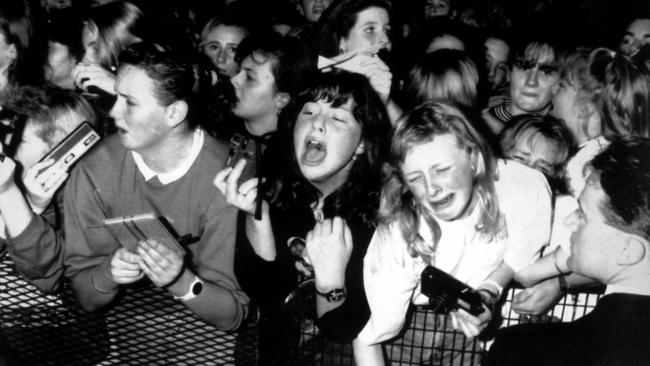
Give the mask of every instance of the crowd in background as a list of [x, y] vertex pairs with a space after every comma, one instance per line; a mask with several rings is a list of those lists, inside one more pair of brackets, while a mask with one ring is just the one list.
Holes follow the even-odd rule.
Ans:
[[[578, 218], [600, 178], [594, 171], [610, 172], [608, 162], [650, 136], [650, 3], [576, 0], [514, 1], [426, 0], [392, 2], [388, 0], [160, 1], [3, 0], [0, 4], [0, 111], [3, 156], [0, 166], [1, 243], [23, 275], [45, 293], [70, 285], [83, 308], [92, 311], [114, 305], [122, 288], [143, 280], [166, 290], [207, 323], [232, 331], [255, 315], [259, 323], [259, 362], [264, 365], [285, 365], [296, 342], [292, 314], [287, 313], [286, 300], [305, 279], [313, 282], [318, 329], [323, 338], [352, 343], [357, 365], [384, 364], [381, 344], [402, 333], [410, 304], [428, 304], [419, 275], [432, 265], [470, 286], [481, 299], [478, 313], [462, 309], [440, 314], [438, 319], [416, 319], [424, 328], [450, 327], [474, 340], [494, 323], [504, 290], [515, 281], [525, 288], [513, 301], [513, 309], [523, 314], [540, 314], [550, 307], [570, 286], [610, 283], [630, 269], [612, 270], [610, 278], [583, 269], [575, 249], [583, 227]], [[105, 219], [151, 213], [164, 219], [185, 248], [177, 252], [155, 240], [143, 240], [128, 248], [102, 226]], [[85, 121], [103, 136], [103, 141], [72, 168], [43, 156]], [[641, 206], [626, 201], [605, 221], [648, 242], [650, 233], [642, 223], [649, 204], [641, 199]], [[417, 363], [442, 357], [443, 364], [458, 364], [439, 342]], [[635, 188], [644, 195], [644, 177]], [[648, 354], [634, 354], [635, 360], [648, 360]]]

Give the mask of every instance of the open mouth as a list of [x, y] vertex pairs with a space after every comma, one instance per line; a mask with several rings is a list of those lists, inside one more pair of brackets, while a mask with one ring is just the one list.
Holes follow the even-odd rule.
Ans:
[[325, 145], [318, 141], [314, 139], [308, 139], [305, 144], [305, 146], [302, 158], [303, 162], [310, 164], [317, 164], [323, 161], [326, 157], [327, 153]]
[[435, 211], [439, 211], [446, 208], [450, 206], [453, 200], [454, 196], [454, 194], [452, 193], [442, 199], [435, 201], [430, 201], [431, 206]]

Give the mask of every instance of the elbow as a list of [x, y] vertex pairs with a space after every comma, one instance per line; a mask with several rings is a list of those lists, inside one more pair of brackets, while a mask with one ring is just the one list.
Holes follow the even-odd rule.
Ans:
[[236, 303], [232, 311], [228, 314], [220, 314], [205, 318], [204, 319], [207, 323], [220, 329], [227, 332], [233, 332], [238, 330], [244, 322], [247, 316], [248, 312], [248, 308], [247, 304], [241, 303]]

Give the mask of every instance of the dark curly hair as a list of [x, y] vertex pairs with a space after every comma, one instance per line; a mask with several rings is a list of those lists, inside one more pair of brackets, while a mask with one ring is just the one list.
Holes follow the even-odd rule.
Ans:
[[[366, 222], [374, 222], [379, 200], [379, 193], [381, 188], [382, 164], [386, 161], [390, 124], [385, 107], [364, 76], [342, 71], [320, 75], [306, 91], [300, 94], [294, 107], [283, 112], [279, 130], [284, 159], [276, 159], [275, 164], [287, 166], [282, 177], [276, 179], [277, 194], [271, 203], [284, 208], [307, 205], [317, 200], [320, 194], [314, 186], [302, 176], [294, 153], [293, 132], [298, 115], [305, 103], [324, 100], [336, 107], [343, 105], [350, 100], [354, 101], [352, 114], [361, 127], [361, 138], [365, 147], [364, 152], [360, 154], [354, 162], [346, 180], [336, 191], [325, 198], [323, 211], [326, 217], [341, 216], [345, 218], [351, 215], [361, 216]], [[281, 166], [274, 171], [282, 171]]]

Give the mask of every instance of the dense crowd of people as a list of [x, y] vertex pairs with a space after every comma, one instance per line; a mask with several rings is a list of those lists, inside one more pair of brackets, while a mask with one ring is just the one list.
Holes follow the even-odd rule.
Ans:
[[[357, 365], [386, 365], [382, 344], [403, 333], [410, 305], [431, 303], [422, 292], [421, 272], [432, 265], [468, 285], [480, 300], [479, 312], [456, 306], [433, 317], [414, 319], [420, 329], [453, 329], [464, 336], [432, 341], [434, 346], [411, 363], [467, 364], [467, 360], [444, 350], [459, 344], [469, 348], [476, 338], [495, 338], [485, 363], [492, 365], [646, 364], [650, 362], [650, 97], [650, 14], [635, 12], [623, 29], [603, 29], [588, 23], [572, 35], [540, 27], [546, 15], [568, 10], [569, 5], [538, 0], [529, 25], [522, 10], [502, 1], [418, 0], [407, 5], [387, 0], [318, 0], [191, 2], [141, 0], [123, 1], [1, 0], [0, 5], [0, 243], [23, 276], [45, 294], [70, 286], [82, 308], [92, 312], [116, 305], [124, 288], [141, 282], [164, 289], [206, 323], [233, 332], [254, 316], [259, 324], [258, 359], [259, 365], [288, 365], [296, 341], [293, 314], [287, 311], [287, 299], [306, 281], [313, 283], [316, 324], [323, 338], [352, 344]], [[513, 309], [522, 314], [542, 314], [572, 287], [606, 285], [605, 294], [592, 313], [573, 323], [524, 325], [495, 331], [505, 290], [515, 282], [524, 289], [511, 300]], [[149, 213], [161, 219], [183, 246], [179, 251], [152, 237], [126, 245], [106, 225], [107, 220]], [[44, 156], [84, 121], [101, 133], [102, 141], [72, 167]], [[594, 1], [570, 2], [577, 13]], [[587, 27], [610, 38], [588, 37]]]

